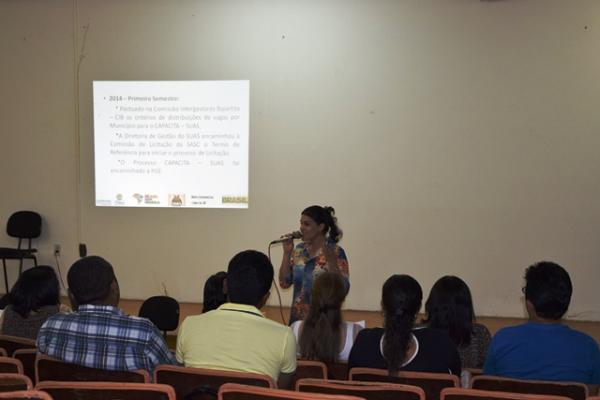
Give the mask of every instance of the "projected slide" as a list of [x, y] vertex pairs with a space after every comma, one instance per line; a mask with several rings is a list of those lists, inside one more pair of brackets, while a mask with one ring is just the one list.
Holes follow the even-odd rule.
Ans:
[[96, 206], [159, 207], [248, 208], [249, 81], [93, 81]]

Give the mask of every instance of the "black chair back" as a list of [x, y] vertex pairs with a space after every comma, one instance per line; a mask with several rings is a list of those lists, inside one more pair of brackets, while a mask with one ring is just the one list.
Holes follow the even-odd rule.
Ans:
[[164, 332], [175, 330], [179, 326], [180, 307], [178, 302], [174, 298], [167, 296], [153, 296], [144, 301], [139, 311], [139, 316], [149, 319], [160, 330]]
[[12, 214], [9, 219], [7, 225], [7, 233], [10, 237], [31, 239], [39, 237], [41, 233], [42, 220], [40, 214], [32, 211], [19, 211]]

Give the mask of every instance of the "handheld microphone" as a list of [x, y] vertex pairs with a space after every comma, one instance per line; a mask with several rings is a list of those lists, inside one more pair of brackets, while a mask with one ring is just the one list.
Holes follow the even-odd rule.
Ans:
[[302, 238], [302, 233], [299, 231], [294, 231], [292, 232], [284, 235], [279, 239], [274, 240], [269, 243], [272, 244], [270, 245], [279, 243], [292, 239], [298, 239]]

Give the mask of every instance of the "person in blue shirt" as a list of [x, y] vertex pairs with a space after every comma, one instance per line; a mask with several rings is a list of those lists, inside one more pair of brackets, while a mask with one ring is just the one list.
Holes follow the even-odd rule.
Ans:
[[562, 323], [561, 319], [568, 309], [572, 293], [572, 283], [566, 270], [559, 265], [552, 262], [539, 262], [526, 269], [524, 291], [529, 321], [524, 324], [499, 330], [492, 340], [484, 367], [484, 374], [531, 380], [570, 381], [594, 385], [600, 384], [600, 351], [598, 345], [593, 338]]

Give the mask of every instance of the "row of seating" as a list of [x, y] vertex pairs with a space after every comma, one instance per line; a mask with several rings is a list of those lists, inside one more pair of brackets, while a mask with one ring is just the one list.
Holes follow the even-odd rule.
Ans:
[[[214, 393], [205, 390], [197, 393], [195, 397], [187, 396], [186, 400], [213, 398], [221, 400], [320, 400], [426, 400], [425, 393], [422, 389], [414, 386], [388, 383], [341, 381], [333, 381], [314, 379], [302, 379], [297, 382], [296, 391], [281, 390], [271, 387], [261, 387], [231, 383], [224, 384]], [[107, 382], [40, 382], [33, 391], [30, 380], [23, 390], [0, 394], [0, 399], [19, 399], [23, 398], [47, 400], [70, 400], [74, 399], [97, 400], [113, 399], [130, 400], [173, 400], [180, 399], [171, 386], [163, 384], [150, 384]], [[568, 400], [568, 397], [560, 396], [489, 391], [460, 388], [446, 388], [441, 391], [440, 400]], [[9, 378], [8, 374], [0, 374], [0, 383]], [[591, 397], [587, 400], [600, 400], [600, 397]]]
[[[444, 388], [458, 388], [461, 384], [456, 376], [445, 374], [410, 372], [400, 372], [394, 376], [388, 376], [387, 371], [367, 368], [353, 368], [349, 374], [349, 381], [341, 380], [328, 380], [327, 365], [319, 362], [300, 360], [296, 384], [315, 378], [324, 381], [344, 384], [362, 382], [397, 384], [420, 388], [427, 400], [438, 400]], [[276, 388], [276, 383], [269, 377], [257, 374], [189, 368], [161, 364], [154, 372], [154, 382], [170, 385], [174, 388], [178, 398], [184, 398], [199, 387], [217, 391], [224, 383], [239, 383], [261, 387]], [[22, 349], [15, 352], [35, 356], [34, 378], [29, 378], [32, 382], [59, 381], [104, 381], [138, 383], [150, 383], [148, 371], [110, 371], [80, 366], [53, 359], [43, 355], [35, 355], [35, 349]], [[533, 394], [560, 395], [575, 400], [585, 400], [588, 396], [587, 386], [579, 383], [565, 383], [541, 381], [526, 381], [495, 377], [475, 376], [471, 381], [471, 386], [475, 389]], [[7, 357], [0, 357], [0, 372], [16, 374], [24, 374], [23, 364], [17, 359]]]
[[[57, 381], [104, 381], [138, 383], [150, 383], [150, 377], [147, 371], [110, 371], [85, 367], [67, 363], [37, 354], [34, 341], [0, 334], [0, 373], [25, 374], [32, 382]], [[389, 377], [387, 371], [364, 368], [355, 368], [348, 372], [346, 364], [332, 364], [328, 366], [320, 362], [299, 360], [296, 381], [307, 378], [332, 379], [338, 381], [384, 382], [421, 387], [427, 400], [439, 400], [441, 391], [449, 387], [460, 387], [460, 382], [456, 376], [445, 374], [402, 372], [393, 377]], [[183, 398], [200, 386], [204, 386], [216, 392], [224, 383], [240, 383], [273, 388], [277, 386], [270, 378], [261, 375], [161, 365], [154, 372], [154, 382], [167, 384], [175, 388], [178, 398]], [[575, 383], [535, 382], [493, 377], [475, 376], [471, 381], [472, 387], [476, 389], [532, 394], [559, 395], [575, 400], [585, 400], [588, 395], [587, 385]]]

